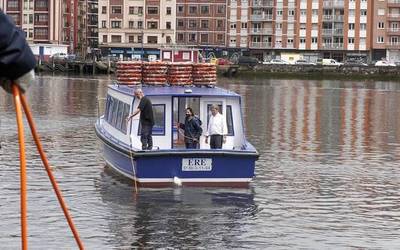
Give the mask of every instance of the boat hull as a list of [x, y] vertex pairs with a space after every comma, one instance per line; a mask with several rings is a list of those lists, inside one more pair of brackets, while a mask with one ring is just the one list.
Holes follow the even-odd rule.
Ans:
[[160, 186], [177, 185], [224, 186], [247, 186], [254, 176], [255, 162], [259, 155], [247, 154], [218, 150], [190, 150], [181, 151], [177, 150], [163, 151], [128, 151], [109, 142], [102, 141], [103, 152], [106, 163], [115, 170], [125, 176], [136, 181], [142, 186]]

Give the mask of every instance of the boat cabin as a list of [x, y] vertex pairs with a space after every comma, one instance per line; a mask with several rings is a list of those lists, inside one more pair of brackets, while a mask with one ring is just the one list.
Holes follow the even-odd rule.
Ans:
[[[163, 86], [143, 86], [141, 88], [146, 96], [152, 101], [155, 123], [153, 130], [153, 150], [166, 150], [181, 149], [185, 148], [183, 131], [178, 130], [175, 125], [179, 122], [184, 124], [186, 107], [191, 107], [196, 115], [202, 122], [203, 133], [200, 139], [200, 149], [205, 150], [210, 149], [210, 144], [205, 144], [205, 136], [207, 129], [208, 123], [211, 113], [210, 109], [212, 105], [218, 105], [220, 113], [225, 117], [227, 130], [226, 141], [223, 145], [223, 150], [237, 150], [244, 149], [246, 144], [241, 112], [241, 99], [239, 95], [231, 91], [215, 87], [208, 87], [204, 86], [198, 87], [171, 86], [167, 87]], [[137, 86], [117, 85], [110, 85], [109, 88], [106, 103], [103, 128], [109, 133], [113, 135], [113, 139], [134, 149], [141, 150], [139, 114], [126, 123], [126, 118], [137, 109], [139, 103], [139, 99], [134, 97], [134, 92]]]

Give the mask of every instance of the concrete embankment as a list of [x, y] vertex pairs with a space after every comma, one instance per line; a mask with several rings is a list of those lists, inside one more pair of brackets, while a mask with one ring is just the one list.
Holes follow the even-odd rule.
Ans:
[[364, 66], [354, 66], [350, 65], [334, 66], [310, 65], [258, 65], [254, 67], [240, 66], [237, 76], [242, 77], [264, 77], [305, 78], [309, 79], [310, 78], [318, 79], [323, 78], [328, 78], [353, 79], [351, 78], [367, 79], [371, 78], [376, 79], [400, 80], [400, 67], [386, 67]]

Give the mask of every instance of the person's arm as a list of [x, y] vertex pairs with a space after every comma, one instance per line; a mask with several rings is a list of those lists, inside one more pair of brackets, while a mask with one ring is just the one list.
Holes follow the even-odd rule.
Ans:
[[35, 58], [29, 46], [26, 41], [23, 31], [16, 27], [7, 15], [0, 11], [0, 79], [1, 77], [0, 83], [7, 91], [11, 91], [11, 83], [16, 82], [22, 91], [25, 91], [34, 79], [34, 75], [33, 70], [35, 66], [36, 62]]
[[213, 116], [210, 116], [209, 121], [209, 122], [205, 136], [205, 143], [208, 144], [208, 138], [210, 134], [212, 119], [213, 121]]
[[127, 117], [127, 121], [131, 120], [131, 119], [139, 113], [140, 113], [140, 109], [138, 107], [132, 114]]
[[226, 143], [226, 138], [228, 133], [227, 128], [226, 118], [222, 115], [221, 114], [222, 124], [222, 128], [223, 134], [222, 132], [223, 138], [223, 143]]

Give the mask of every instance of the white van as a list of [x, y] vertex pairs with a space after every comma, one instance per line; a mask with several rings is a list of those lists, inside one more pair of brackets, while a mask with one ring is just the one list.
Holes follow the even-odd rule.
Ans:
[[322, 59], [322, 65], [329, 65], [340, 66], [344, 64], [340, 62], [335, 61], [337, 60], [331, 59]]

